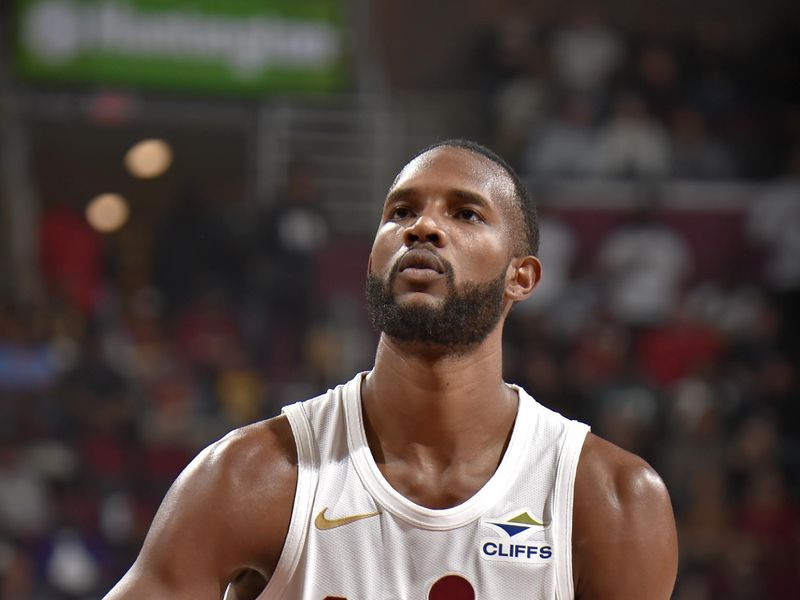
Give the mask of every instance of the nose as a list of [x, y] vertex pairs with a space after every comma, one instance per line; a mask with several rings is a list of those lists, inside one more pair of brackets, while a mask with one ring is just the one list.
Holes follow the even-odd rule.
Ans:
[[446, 242], [446, 233], [431, 216], [423, 214], [418, 217], [404, 232], [404, 243], [409, 246], [419, 242], [428, 242], [438, 247], [444, 246]]

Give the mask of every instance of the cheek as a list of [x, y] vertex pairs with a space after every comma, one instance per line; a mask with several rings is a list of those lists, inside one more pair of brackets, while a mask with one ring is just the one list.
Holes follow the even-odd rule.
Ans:
[[402, 243], [397, 243], [400, 238], [399, 227], [393, 223], [388, 223], [381, 226], [378, 231], [374, 240], [368, 263], [368, 274], [385, 275], [390, 271], [392, 265], [402, 252], [403, 248]]
[[505, 241], [494, 236], [484, 236], [476, 235], [469, 238], [461, 251], [457, 260], [464, 267], [469, 266], [467, 272], [462, 272], [462, 276], [456, 275], [456, 279], [480, 282], [496, 278], [507, 266], [510, 258]]
[[508, 257], [507, 244], [506, 240], [494, 235], [488, 236], [476, 236], [468, 245], [469, 251], [476, 265], [481, 265], [487, 268], [495, 268], [499, 265], [507, 262]]

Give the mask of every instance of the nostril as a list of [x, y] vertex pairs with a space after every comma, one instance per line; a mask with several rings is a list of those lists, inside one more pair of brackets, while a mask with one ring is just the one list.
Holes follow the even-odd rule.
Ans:
[[434, 219], [424, 216], [420, 216], [414, 223], [409, 225], [405, 230], [403, 239], [408, 243], [412, 243], [425, 242], [440, 246], [445, 243], [446, 236], [445, 233]]

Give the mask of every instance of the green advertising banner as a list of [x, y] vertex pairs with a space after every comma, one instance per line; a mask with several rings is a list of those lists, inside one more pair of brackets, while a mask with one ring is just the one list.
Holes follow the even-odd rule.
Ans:
[[328, 91], [338, 87], [342, 79], [342, 0], [17, 0], [15, 7], [16, 39], [15, 66], [20, 75], [31, 78], [69, 82], [84, 82], [241, 93], [255, 93], [276, 90]]

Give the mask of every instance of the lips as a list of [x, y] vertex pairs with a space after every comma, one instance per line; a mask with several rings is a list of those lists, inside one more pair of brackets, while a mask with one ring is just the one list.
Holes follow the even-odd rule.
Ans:
[[440, 274], [445, 272], [444, 266], [441, 260], [434, 252], [424, 249], [411, 249], [402, 256], [398, 264], [398, 271], [401, 272], [407, 269], [413, 269], [430, 270]]

